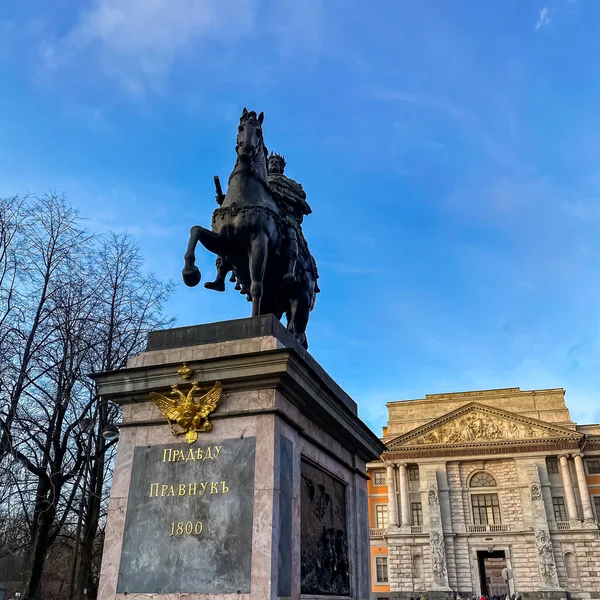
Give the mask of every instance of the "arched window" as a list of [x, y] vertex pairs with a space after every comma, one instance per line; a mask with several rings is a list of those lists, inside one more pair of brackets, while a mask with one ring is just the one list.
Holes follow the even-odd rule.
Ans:
[[569, 579], [573, 579], [577, 578], [577, 569], [575, 555], [571, 552], [567, 552], [564, 556], [564, 560], [567, 577]]
[[421, 554], [417, 554], [412, 557], [412, 574], [414, 580], [421, 580], [423, 571], [423, 563]]
[[496, 481], [490, 473], [486, 472], [476, 472], [472, 477], [470, 481], [470, 487], [496, 487]]

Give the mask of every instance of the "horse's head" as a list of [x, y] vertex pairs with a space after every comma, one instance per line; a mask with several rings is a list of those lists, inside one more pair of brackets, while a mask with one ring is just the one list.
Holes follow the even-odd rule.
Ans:
[[256, 159], [263, 160], [265, 151], [263, 138], [262, 125], [264, 117], [263, 111], [257, 116], [255, 111], [248, 111], [244, 108], [239, 124], [236, 145], [236, 150], [239, 160], [243, 163], [257, 162]]

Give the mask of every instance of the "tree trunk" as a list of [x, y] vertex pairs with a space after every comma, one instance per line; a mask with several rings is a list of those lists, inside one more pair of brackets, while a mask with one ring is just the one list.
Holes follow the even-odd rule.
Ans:
[[[23, 596], [23, 600], [39, 600], [40, 596], [42, 579], [47, 550], [47, 540], [56, 512], [55, 500], [56, 496], [51, 492], [50, 486], [46, 483], [41, 483], [38, 492], [38, 496], [36, 503], [34, 518], [34, 530], [32, 542], [30, 549], [26, 584]], [[49, 494], [53, 497], [48, 498]]]
[[89, 490], [88, 494], [82, 544], [81, 550], [76, 592], [76, 598], [82, 598], [84, 587], [88, 590], [87, 599], [95, 597], [94, 591], [97, 582], [93, 580], [92, 566], [94, 547], [100, 515], [104, 483], [105, 449], [106, 442], [101, 434], [105, 424], [105, 417], [106, 411], [105, 407], [101, 406], [99, 412], [98, 436], [95, 451], [95, 459], [90, 476]]

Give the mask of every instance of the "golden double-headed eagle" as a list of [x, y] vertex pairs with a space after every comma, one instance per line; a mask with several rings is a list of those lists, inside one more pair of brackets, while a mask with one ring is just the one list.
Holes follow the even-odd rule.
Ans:
[[[218, 380], [209, 392], [196, 399], [193, 397], [200, 388], [197, 382], [193, 382], [192, 386], [187, 395], [179, 389], [177, 384], [171, 386], [171, 396], [178, 396], [179, 400], [167, 397], [155, 392], [150, 392], [150, 397], [168, 421], [174, 436], [185, 435], [186, 442], [192, 445], [198, 438], [198, 433], [212, 431], [213, 425], [207, 418], [215, 409], [220, 399], [222, 390], [221, 384]], [[173, 428], [176, 423], [182, 430], [178, 432]]]

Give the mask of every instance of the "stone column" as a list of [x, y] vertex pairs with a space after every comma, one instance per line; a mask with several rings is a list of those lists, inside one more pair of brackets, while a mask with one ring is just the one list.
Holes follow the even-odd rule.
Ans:
[[398, 521], [397, 502], [395, 480], [394, 466], [389, 462], [387, 465], [387, 476], [388, 498], [388, 527], [398, 527]]
[[543, 591], [554, 591], [560, 589], [555, 561], [553, 548], [548, 525], [548, 518], [546, 514], [538, 468], [534, 463], [527, 465], [527, 471], [529, 483], [529, 493], [531, 502], [532, 520], [535, 544], [537, 552], [539, 573]]
[[399, 466], [399, 482], [400, 492], [401, 522], [402, 526], [411, 526], [410, 516], [409, 497], [407, 467], [406, 463], [401, 463]]
[[573, 454], [575, 465], [579, 490], [583, 512], [584, 521], [594, 521], [594, 516], [589, 494], [585, 472], [581, 452]]
[[[439, 495], [436, 470], [432, 468], [427, 468], [424, 474], [425, 478], [424, 482], [427, 486], [427, 494], [429, 517], [430, 543], [431, 575], [431, 587], [428, 589], [429, 597], [440, 597], [439, 595], [432, 596], [432, 592], [445, 592], [450, 590], [445, 547], [445, 541], [442, 526], [441, 511], [439, 501]], [[441, 597], [447, 597], [446, 594]]]
[[577, 508], [568, 462], [568, 458], [566, 454], [561, 454], [559, 457], [562, 478], [567, 506], [568, 516], [570, 520], [578, 520], [578, 513]]

